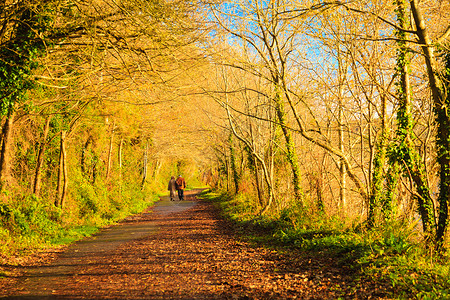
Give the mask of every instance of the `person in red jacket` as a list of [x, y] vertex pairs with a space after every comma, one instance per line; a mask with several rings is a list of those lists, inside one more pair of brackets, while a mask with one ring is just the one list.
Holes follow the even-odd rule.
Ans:
[[180, 175], [179, 175], [176, 181], [177, 190], [178, 192], [179, 200], [184, 200], [184, 190], [186, 187], [186, 183], [184, 178]]

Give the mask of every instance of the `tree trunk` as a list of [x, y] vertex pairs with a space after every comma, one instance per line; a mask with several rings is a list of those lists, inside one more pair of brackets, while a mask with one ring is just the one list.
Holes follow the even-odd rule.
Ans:
[[375, 226], [377, 220], [378, 212], [383, 194], [383, 171], [385, 163], [386, 155], [387, 137], [386, 133], [384, 129], [382, 129], [381, 135], [374, 150], [376, 151], [373, 164], [374, 164], [373, 168], [371, 192], [369, 199], [368, 219], [367, 221], [369, 229]]
[[[398, 127], [397, 134], [398, 144], [396, 154], [399, 165], [403, 167], [404, 174], [409, 177], [415, 183], [417, 192], [415, 196], [418, 206], [422, 221], [423, 229], [427, 243], [433, 240], [435, 232], [435, 226], [434, 209], [426, 176], [424, 163], [415, 149], [413, 140], [414, 136], [412, 129], [411, 100], [410, 79], [408, 68], [409, 64], [408, 53], [408, 49], [406, 43], [406, 33], [403, 31], [398, 31], [397, 71], [400, 76], [400, 80], [398, 93], [400, 101], [397, 116]], [[405, 4], [399, 1], [397, 11], [400, 28], [405, 28], [407, 23], [406, 18], [406, 11]]]
[[[265, 205], [264, 204], [262, 186], [262, 182], [260, 178], [258, 160], [252, 155], [252, 151], [248, 146], [244, 148], [248, 151], [248, 156], [253, 168], [253, 172], [255, 177], [255, 183], [257, 191], [258, 201], [261, 206]], [[253, 124], [251, 123], [249, 124], [250, 130], [250, 137], [251, 139], [250, 142], [254, 149], [255, 147], [255, 139], [254, 135]]]
[[91, 181], [93, 185], [96, 182], [98, 170], [97, 168], [99, 161], [98, 155], [94, 154], [94, 160], [92, 164], [91, 173]]
[[239, 174], [237, 169], [236, 162], [235, 149], [233, 145], [232, 133], [230, 131], [229, 140], [230, 162], [230, 163], [233, 181], [235, 189], [234, 190], [235, 194], [238, 194], [239, 192], [239, 183], [240, 179], [239, 178]]
[[7, 185], [11, 180], [11, 149], [13, 141], [12, 140], [12, 132], [13, 124], [15, 113], [11, 107], [6, 117], [5, 123], [2, 130], [2, 144], [0, 158], [0, 187], [3, 189], [5, 185]]
[[55, 200], [55, 206], [60, 207], [62, 207], [65, 201], [66, 196], [67, 192], [68, 179], [67, 175], [66, 156], [66, 146], [65, 148], [66, 133], [65, 131], [61, 131], [60, 149], [59, 166], [58, 174], [57, 191], [57, 196]]
[[[450, 199], [450, 172], [449, 167], [450, 159], [449, 155], [450, 147], [449, 135], [450, 131], [450, 118], [447, 111], [450, 100], [444, 98], [444, 87], [439, 87], [439, 79], [436, 66], [436, 60], [434, 54], [434, 47], [429, 37], [425, 24], [418, 0], [410, 0], [411, 10], [416, 26], [416, 33], [420, 42], [424, 56], [429, 80], [429, 85], [431, 90], [438, 129], [436, 138], [438, 147], [438, 161], [440, 165], [440, 183], [439, 196], [438, 200], [439, 204], [438, 222], [435, 239], [437, 249], [441, 251], [448, 224], [448, 207]], [[448, 54], [446, 58], [447, 68], [449, 67]]]
[[[161, 160], [157, 159], [155, 165], [154, 173], [152, 174], [154, 174], [153, 178], [158, 178], [158, 177], [160, 173], [161, 167], [163, 166], [163, 162]], [[181, 174], [181, 171], [178, 173]]]
[[[377, 197], [382, 197], [382, 211], [385, 222], [389, 222], [392, 218], [394, 211], [394, 202], [396, 197], [396, 193], [399, 176], [399, 168], [398, 161], [392, 159], [386, 174], [386, 190], [383, 194], [382, 188], [383, 188], [380, 182], [377, 182], [377, 192], [376, 190]], [[381, 149], [379, 149], [381, 158], [381, 163], [379, 164], [384, 164], [386, 159], [387, 153], [389, 129], [387, 126], [386, 103], [386, 97], [383, 95], [381, 99], [382, 103], [382, 117], [381, 119], [382, 123], [381, 142], [380, 140]], [[379, 170], [377, 176], [379, 176], [377, 180], [382, 180], [382, 170]]]
[[287, 152], [287, 159], [289, 163], [292, 170], [292, 179], [294, 191], [294, 198], [298, 201], [303, 205], [303, 192], [301, 186], [301, 175], [297, 156], [294, 142], [290, 131], [287, 127], [286, 114], [280, 93], [279, 86], [276, 86], [274, 101], [275, 101], [275, 108], [279, 123], [283, 133], [286, 142]]
[[447, 93], [445, 101], [442, 105], [435, 107], [435, 112], [438, 125], [437, 139], [438, 151], [438, 161], [440, 165], [440, 188], [438, 200], [439, 204], [439, 211], [436, 238], [436, 245], [439, 252], [443, 247], [444, 239], [446, 235], [448, 224], [448, 209], [450, 198], [450, 142], [449, 138], [450, 134], [450, 118], [448, 114], [448, 107], [450, 107], [450, 52], [447, 52], [445, 56], [445, 67], [446, 71], [444, 75]]
[[60, 203], [61, 209], [64, 205], [67, 197], [68, 179], [67, 160], [66, 143], [66, 133], [64, 130], [62, 133], [62, 144], [61, 144], [63, 168], [63, 182], [62, 193]]
[[86, 142], [87, 143], [84, 143], [81, 155], [81, 162], [80, 160], [81, 169], [82, 173], [87, 175], [89, 175], [85, 173], [87, 173], [86, 160], [86, 153], [88, 150], [89, 145], [93, 142], [93, 137], [91, 136], [89, 136]]
[[233, 135], [245, 145], [246, 145], [251, 153], [252, 157], [254, 157], [260, 164], [264, 175], [264, 179], [267, 185], [269, 193], [268, 201], [264, 207], [258, 214], [265, 214], [272, 204], [274, 195], [273, 188], [273, 176], [272, 178], [273, 173], [271, 173], [273, 170], [271, 164], [270, 168], [271, 169], [267, 168], [266, 162], [264, 160], [255, 150], [251, 142], [238, 134], [233, 123], [230, 111], [228, 105], [225, 106], [227, 113], [228, 119], [230, 126]]
[[47, 116], [46, 122], [45, 122], [43, 134], [42, 141], [40, 145], [39, 151], [37, 159], [37, 163], [35, 173], [35, 175], [33, 192], [37, 198], [40, 194], [41, 182], [41, 172], [44, 160], [44, 155], [47, 143], [47, 139], [48, 135], [51, 116]]
[[257, 191], [258, 201], [262, 207], [264, 205], [264, 201], [262, 182], [260, 178], [260, 174], [258, 161], [253, 157], [252, 156], [254, 167], [254, 172], [256, 184]]
[[121, 176], [122, 164], [122, 158], [123, 142], [124, 142], [123, 138], [121, 138], [119, 143], [118, 154], [118, 162], [120, 174]]
[[112, 165], [112, 155], [113, 149], [114, 131], [114, 124], [112, 125], [110, 142], [109, 146], [107, 163], [106, 180], [108, 180], [110, 176]]
[[[384, 169], [386, 163], [386, 159], [388, 142], [388, 131], [386, 119], [386, 96], [382, 95], [381, 98], [381, 133], [375, 146], [375, 152], [373, 160], [373, 166], [371, 184], [371, 190], [369, 200], [369, 206], [367, 223], [369, 228], [375, 227], [378, 211], [381, 201], [383, 201], [383, 212], [386, 220], [390, 218], [391, 206], [393, 194], [389, 194], [389, 192], [383, 193]], [[386, 187], [388, 191], [393, 188], [393, 180], [389, 181], [390, 178], [386, 178]], [[398, 162], [394, 161], [395, 165]]]
[[[339, 66], [339, 80], [338, 103], [338, 144], [339, 150], [343, 153], [345, 152], [344, 145], [344, 125], [343, 127], [344, 122], [343, 101], [343, 85], [344, 77], [342, 69], [341, 71], [341, 66]], [[345, 211], [347, 205], [346, 200], [346, 183], [347, 173], [345, 163], [341, 157], [339, 162], [340, 184], [340, 205], [341, 209]]]
[[149, 144], [147, 139], [143, 156], [143, 173], [142, 177], [141, 188], [143, 189], [146, 182], [148, 171], [148, 150]]

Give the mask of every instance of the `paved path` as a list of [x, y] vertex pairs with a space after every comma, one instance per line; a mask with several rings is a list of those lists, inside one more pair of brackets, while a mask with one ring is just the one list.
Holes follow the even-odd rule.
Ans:
[[[196, 195], [200, 190], [195, 190], [187, 193], [186, 201], [170, 201], [168, 197], [163, 197], [152, 207], [145, 212], [128, 218], [119, 224], [102, 230], [98, 233], [81, 241], [75, 243], [70, 246], [53, 261], [49, 264], [25, 267], [15, 270], [15, 274], [19, 274], [14, 282], [14, 287], [11, 287], [11, 291], [0, 291], [0, 298], [13, 299], [43, 299], [68, 298], [57, 292], [65, 288], [66, 280], [76, 279], [83, 271], [82, 270], [110, 255], [119, 248], [126, 246], [126, 244], [157, 233], [159, 229], [157, 225], [149, 216], [157, 214], [161, 217], [167, 217], [172, 214], [180, 213], [191, 208], [197, 204]], [[73, 295], [65, 295], [70, 298], [79, 296], [69, 293]]]
[[116, 226], [103, 230], [97, 235], [76, 243], [50, 261], [13, 271], [10, 277], [0, 281], [0, 298], [11, 299], [336, 299], [341, 296], [345, 299], [381, 299], [386, 292], [369, 282], [353, 282], [353, 271], [338, 264], [334, 258], [290, 251], [283, 253], [261, 247], [251, 246], [241, 240], [224, 220], [220, 218], [218, 212], [211, 203], [196, 199], [195, 192], [189, 192], [185, 202], [171, 202], [164, 199], [144, 213], [133, 216]]

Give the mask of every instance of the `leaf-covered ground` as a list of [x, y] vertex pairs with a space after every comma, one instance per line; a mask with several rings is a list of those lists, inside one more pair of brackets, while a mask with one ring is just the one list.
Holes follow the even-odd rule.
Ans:
[[33, 262], [25, 262], [18, 266], [4, 264], [0, 267], [7, 276], [0, 280], [0, 297], [12, 299], [190, 299], [336, 299], [340, 297], [346, 299], [373, 299], [388, 298], [387, 288], [375, 282], [355, 280], [358, 271], [344, 264], [338, 259], [320, 254], [304, 253], [293, 251], [277, 251], [245, 243], [221, 217], [211, 203], [196, 199], [195, 193], [186, 197], [196, 203], [178, 210], [168, 209], [153, 209], [128, 219], [111, 229], [104, 230], [102, 234], [75, 244], [64, 252], [42, 254]]

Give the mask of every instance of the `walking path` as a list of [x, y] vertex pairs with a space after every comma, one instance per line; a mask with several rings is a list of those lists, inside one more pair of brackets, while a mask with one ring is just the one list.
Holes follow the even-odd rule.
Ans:
[[[293, 254], [280, 254], [269, 249], [253, 247], [239, 240], [225, 221], [221, 219], [212, 204], [196, 199], [197, 191], [190, 191], [183, 202], [172, 202], [164, 198], [153, 207], [141, 214], [129, 218], [118, 225], [104, 230], [92, 237], [74, 244], [49, 262], [15, 270], [10, 278], [0, 279], [0, 298], [9, 299], [297, 299], [336, 299], [343, 291], [336, 286], [344, 284], [352, 285], [348, 270], [337, 269], [333, 262], [324, 258], [307, 257]], [[349, 298], [367, 298], [366, 288], [359, 288], [355, 287], [356, 292], [348, 294]]]

